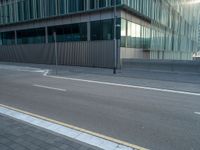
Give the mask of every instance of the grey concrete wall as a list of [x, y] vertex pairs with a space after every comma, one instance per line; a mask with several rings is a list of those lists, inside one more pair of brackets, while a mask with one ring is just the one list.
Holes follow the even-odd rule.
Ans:
[[[57, 44], [58, 50], [58, 64], [63, 65], [74, 65], [79, 66], [98, 67], [113, 68], [114, 60], [113, 58], [114, 54], [114, 44], [112, 40], [110, 41], [95, 41], [73, 42], [59, 43]], [[55, 64], [55, 54], [54, 47], [55, 47], [53, 43], [48, 43], [50, 44], [38, 44], [18, 45], [4, 46], [0, 46], [0, 61], [17, 62], [30, 63], [51, 64]]]
[[176, 72], [185, 72], [196, 73], [200, 73], [200, 61], [187, 61], [169, 60], [153, 60], [135, 59], [123, 59], [122, 62], [122, 67], [125, 68], [139, 69], [152, 70]]
[[121, 47], [120, 50], [121, 59], [150, 59], [150, 52], [148, 51], [144, 51], [143, 49], [129, 48]]
[[200, 61], [200, 57], [196, 57], [194, 58], [193, 59], [193, 60]]

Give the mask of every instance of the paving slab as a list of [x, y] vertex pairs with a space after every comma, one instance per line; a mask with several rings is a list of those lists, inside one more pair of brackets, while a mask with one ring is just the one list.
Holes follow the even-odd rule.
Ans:
[[0, 115], [0, 150], [100, 150], [100, 149], [71, 139], [61, 136], [58, 135], [39, 128], [11, 118], [6, 116]]

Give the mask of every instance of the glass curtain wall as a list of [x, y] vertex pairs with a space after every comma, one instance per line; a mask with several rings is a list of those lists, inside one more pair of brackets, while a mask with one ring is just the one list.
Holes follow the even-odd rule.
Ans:
[[[8, 1], [5, 1], [0, 3], [0, 24], [6, 24], [18, 22], [27, 21], [32, 19], [36, 19], [54, 16], [58, 16], [73, 13], [87, 11], [99, 9], [107, 7], [111, 7], [114, 3], [114, 0], [12, 0]], [[117, 4], [121, 4], [121, 0], [117, 0]]]
[[143, 26], [123, 19], [121, 19], [121, 46], [124, 47], [133, 48], [144, 49], [148, 49], [149, 51], [151, 44], [151, 29], [148, 27]]
[[198, 51], [200, 51], [200, 22], [199, 20], [198, 31]]
[[[151, 45], [151, 49], [155, 50], [159, 50], [168, 49], [175, 51], [197, 51], [198, 25], [199, 15], [200, 14], [198, 5], [182, 5], [188, 2], [187, 0], [122, 0], [121, 3], [130, 7], [134, 9], [137, 13], [141, 15], [145, 18], [151, 20]], [[135, 42], [132, 37], [128, 34], [128, 41], [132, 40]], [[149, 32], [145, 29], [141, 29], [145, 32]], [[157, 45], [157, 41], [162, 42]], [[127, 46], [130, 47], [130, 44], [127, 43]], [[128, 29], [129, 34], [132, 32]], [[127, 26], [131, 26], [129, 22]], [[134, 47], [139, 47], [137, 46], [133, 46], [134, 44], [131, 45]], [[124, 45], [124, 41], [123, 43], [122, 45]], [[131, 35], [135, 36], [134, 34]]]
[[[194, 5], [183, 5], [181, 4], [187, 2], [187, 0], [117, 0], [117, 5], [125, 5], [134, 9], [137, 13], [141, 15], [145, 18], [151, 20], [151, 24], [149, 26], [145, 26], [129, 21], [124, 20], [120, 21], [121, 23], [121, 45], [124, 47], [143, 48], [144, 49], [154, 50], [185, 51], [196, 51], [198, 44], [198, 21], [200, 12], [198, 6]], [[81, 12], [100, 9], [113, 6], [115, 0], [8, 0], [0, 3], [0, 25], [5, 24], [12, 23], [34, 19], [63, 15], [72, 13]], [[113, 39], [113, 24], [112, 20], [106, 20], [104, 21], [99, 21], [91, 22], [91, 40], [106, 40]], [[73, 30], [71, 28], [70, 32], [74, 32], [73, 34], [78, 34], [78, 27], [80, 32], [81, 27], [76, 26]], [[81, 37], [85, 34], [80, 33], [78, 36]], [[99, 31], [94, 28], [101, 27]], [[69, 41], [73, 39], [79, 39], [70, 37]], [[61, 29], [57, 28], [58, 32], [59, 33]], [[83, 38], [79, 38], [82, 40]]]
[[[57, 42], [79, 41], [87, 41], [88, 32], [87, 27], [87, 23], [85, 22], [83, 23], [69, 24], [65, 25], [51, 26], [47, 27], [48, 37], [48, 42], [50, 43], [54, 42], [54, 38], [53, 35], [55, 31], [57, 38]], [[90, 32], [90, 37], [91, 41], [102, 40], [113, 40], [114, 38], [114, 23], [113, 19], [107, 19], [105, 20], [101, 20], [90, 22], [90, 27], [91, 25]], [[30, 29], [22, 30], [18, 30], [16, 31], [17, 35], [17, 44], [30, 44], [45, 43], [45, 29], [46, 28], [43, 27], [39, 28]], [[4, 32], [0, 33], [0, 45], [2, 42], [2, 45], [15, 44], [15, 35], [14, 31], [10, 32]], [[120, 34], [121, 20], [119, 17], [117, 20], [117, 25], [119, 26], [117, 29], [116, 38], [120, 40]], [[125, 31], [125, 26], [124, 29]]]

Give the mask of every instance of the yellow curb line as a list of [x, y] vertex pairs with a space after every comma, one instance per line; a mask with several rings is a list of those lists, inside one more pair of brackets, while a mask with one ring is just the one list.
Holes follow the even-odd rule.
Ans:
[[95, 136], [112, 142], [122, 145], [132, 148], [139, 150], [150, 150], [133, 144], [131, 144], [127, 142], [122, 141], [111, 137], [107, 136], [97, 133], [84, 129], [71, 125], [58, 121], [45, 117], [35, 114], [28, 112], [15, 108], [1, 104], [0, 105], [0, 106], [5, 108], [9, 109], [22, 113], [29, 115], [33, 117], [34, 117], [47, 121], [69, 128], [79, 131]]

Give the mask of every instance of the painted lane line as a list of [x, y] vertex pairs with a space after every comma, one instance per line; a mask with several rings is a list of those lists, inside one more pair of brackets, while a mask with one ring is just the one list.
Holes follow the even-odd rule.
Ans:
[[103, 135], [90, 131], [74, 126], [61, 122], [52, 119], [28, 112], [21, 110], [8, 106], [1, 104], [0, 105], [0, 113], [16, 119], [20, 120], [39, 127], [44, 128], [46, 129], [73, 139], [98, 147], [105, 150], [148, 150], [148, 149], [132, 144], [122, 141]]
[[66, 89], [57, 88], [53, 87], [46, 86], [37, 84], [32, 85], [35, 87], [36, 87], [48, 89], [55, 90], [59, 91], [66, 92]]
[[197, 115], [200, 115], [200, 112], [193, 112]]
[[200, 93], [189, 92], [185, 91], [180, 91], [167, 89], [163, 89], [150, 87], [139, 86], [131, 85], [121, 84], [109, 82], [105, 82], [92, 80], [88, 80], [76, 78], [72, 78], [57, 76], [48, 75], [48, 74], [46, 71], [43, 75], [47, 77], [59, 79], [64, 79], [66, 80], [77, 81], [91, 83], [106, 85], [113, 86], [125, 87], [130, 88], [140, 89], [147, 90], [162, 92], [172, 93], [179, 94], [189, 95], [196, 96], [200, 96]]
[[43, 73], [44, 71], [44, 69], [37, 68], [31, 67], [17, 66], [4, 65], [0, 65], [0, 69], [11, 70], [17, 71], [28, 72], [37, 72], [40, 73], [38, 72]]

